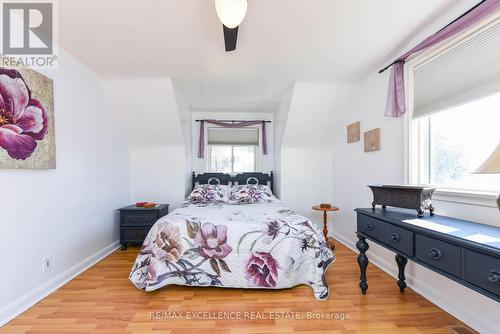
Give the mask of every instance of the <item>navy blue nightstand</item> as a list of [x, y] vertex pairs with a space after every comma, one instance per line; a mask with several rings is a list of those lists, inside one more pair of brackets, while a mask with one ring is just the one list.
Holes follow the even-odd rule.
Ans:
[[123, 250], [127, 249], [128, 243], [141, 245], [144, 241], [149, 231], [158, 219], [168, 214], [169, 204], [161, 204], [153, 208], [144, 208], [133, 205], [119, 209], [120, 215], [120, 242]]

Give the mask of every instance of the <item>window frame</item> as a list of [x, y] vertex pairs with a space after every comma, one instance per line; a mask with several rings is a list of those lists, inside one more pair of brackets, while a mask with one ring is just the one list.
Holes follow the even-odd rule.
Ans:
[[[211, 169], [212, 155], [211, 151], [213, 146], [223, 147], [228, 146], [233, 146], [254, 147], [254, 172], [260, 171], [262, 158], [260, 153], [262, 145], [262, 135], [259, 126], [251, 126], [247, 127], [239, 128], [239, 130], [257, 130], [258, 141], [258, 145], [240, 144], [208, 144], [208, 134], [204, 139], [205, 149], [205, 171], [208, 172], [219, 173]], [[223, 131], [234, 129], [232, 128], [227, 128], [216, 126], [206, 126], [205, 128], [207, 135], [208, 133], [208, 129], [211, 127], [219, 129]], [[232, 152], [231, 170], [230, 174], [236, 174], [236, 172], [233, 172], [234, 168], [234, 153]]]
[[422, 127], [427, 126], [422, 119], [413, 120], [414, 100], [414, 75], [415, 69], [446, 51], [457, 44], [461, 43], [467, 39], [473, 38], [475, 34], [498, 19], [500, 15], [495, 15], [464, 32], [446, 41], [424, 51], [409, 60], [405, 64], [405, 73], [404, 84], [407, 89], [405, 90], [406, 112], [404, 116], [404, 179], [406, 184], [410, 184], [435, 187], [436, 189], [433, 198], [441, 201], [497, 208], [496, 199], [498, 194], [494, 192], [477, 189], [465, 189], [446, 187], [441, 187], [423, 182], [423, 179], [429, 180], [429, 169], [430, 147], [426, 143], [430, 144], [429, 137], [429, 130], [425, 131]]
[[260, 164], [260, 155], [258, 154], [260, 145], [236, 144], [210, 144], [206, 146], [208, 155], [206, 161], [206, 166], [205, 171], [215, 173], [220, 173], [220, 171], [215, 171], [211, 169], [212, 163], [212, 147], [231, 147], [231, 172], [228, 173], [232, 174], [238, 173], [240, 172], [234, 172], [234, 147], [253, 147], [254, 151], [254, 166], [253, 171], [245, 171], [248, 172], [254, 172], [258, 171], [258, 167]]

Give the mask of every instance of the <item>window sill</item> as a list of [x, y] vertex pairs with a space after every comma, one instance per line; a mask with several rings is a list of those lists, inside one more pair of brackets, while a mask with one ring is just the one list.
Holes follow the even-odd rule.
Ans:
[[497, 203], [496, 201], [498, 194], [494, 192], [488, 192], [472, 191], [449, 189], [436, 189], [433, 195], [432, 199], [437, 201], [441, 201], [455, 203], [478, 206], [497, 208]]

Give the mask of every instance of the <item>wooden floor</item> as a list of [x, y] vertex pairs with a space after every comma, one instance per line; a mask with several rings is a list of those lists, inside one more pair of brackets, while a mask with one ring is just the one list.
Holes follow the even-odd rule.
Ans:
[[[359, 277], [356, 254], [337, 242], [337, 261], [329, 268], [330, 296], [328, 301], [319, 302], [314, 299], [311, 288], [300, 286], [292, 289], [273, 291], [209, 288], [192, 288], [171, 286], [149, 293], [136, 289], [127, 278], [138, 249], [133, 247], [125, 251], [117, 251], [0, 329], [0, 333], [202, 333], [323, 333], [412, 334], [416, 333], [441, 334], [452, 333], [447, 326], [465, 326], [459, 321], [408, 288], [404, 294], [400, 294], [394, 279], [372, 265], [369, 266], [368, 275], [369, 290], [366, 296], [361, 295], [358, 286]], [[174, 320], [165, 318], [174, 314], [168, 312], [190, 312], [194, 311], [227, 312], [258, 312], [269, 319], [221, 320], [217, 319], [197, 320]], [[306, 317], [308, 312], [323, 312], [328, 315], [343, 314], [349, 319], [341, 320], [270, 319], [270, 312], [300, 312], [302, 318]], [[151, 312], [158, 312], [159, 319], [151, 319]], [[291, 313], [281, 313], [283, 317]]]

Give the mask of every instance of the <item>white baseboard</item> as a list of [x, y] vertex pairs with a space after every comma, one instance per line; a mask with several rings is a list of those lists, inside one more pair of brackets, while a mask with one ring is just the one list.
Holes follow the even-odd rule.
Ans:
[[[428, 283], [412, 275], [405, 273], [407, 286], [442, 309], [480, 333], [485, 334], [491, 334], [498, 333], [498, 326], [497, 319], [490, 319], [486, 317], [481, 317], [481, 310], [475, 312], [460, 306], [464, 304], [457, 303], [456, 298], [442, 293], [435, 289]], [[369, 258], [370, 263], [376, 266], [391, 276], [397, 279], [398, 271], [396, 263], [390, 263], [371, 251]], [[335, 233], [335, 238], [344, 245], [357, 253], [359, 252], [355, 246], [355, 242], [345, 236]]]
[[73, 266], [49, 280], [49, 281], [34, 289], [25, 295], [0, 308], [0, 327], [1, 327], [43, 299], [92, 266], [109, 255], [120, 247], [119, 240], [117, 240]]

